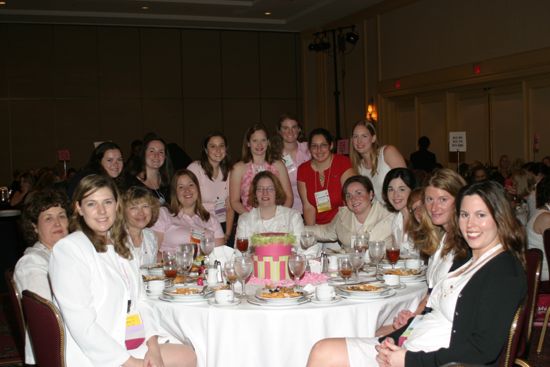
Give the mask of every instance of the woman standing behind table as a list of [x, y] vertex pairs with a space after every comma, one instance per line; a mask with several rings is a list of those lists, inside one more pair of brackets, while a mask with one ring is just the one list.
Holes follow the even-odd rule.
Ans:
[[303, 206], [298, 192], [297, 181], [297, 175], [298, 167], [303, 163], [311, 159], [311, 155], [309, 151], [307, 142], [301, 140], [303, 134], [301, 125], [296, 118], [289, 114], [284, 114], [280, 117], [277, 129], [279, 136], [282, 141], [282, 157], [287, 170], [292, 188], [293, 196], [293, 208], [302, 214], [303, 210]]
[[549, 268], [543, 240], [543, 234], [545, 230], [550, 228], [550, 176], [545, 176], [536, 186], [536, 205], [538, 209], [528, 222], [526, 227], [528, 239], [528, 248], [539, 248], [543, 253], [543, 259], [541, 277], [541, 288], [540, 293], [550, 293]]
[[211, 214], [216, 216], [224, 231], [225, 235], [225, 243], [229, 240], [232, 233], [234, 217], [234, 212], [229, 202], [229, 174], [231, 167], [231, 161], [227, 152], [227, 139], [221, 132], [214, 132], [207, 135], [203, 141], [200, 161], [195, 161], [188, 166], [188, 169], [195, 174], [198, 179], [201, 193], [202, 203]]
[[253, 209], [239, 217], [237, 229], [237, 237], [249, 237], [255, 233], [276, 232], [290, 233], [295, 235], [297, 240], [299, 239], [304, 227], [301, 215], [294, 209], [282, 206], [285, 200], [285, 193], [279, 180], [272, 172], [265, 171], [257, 174], [254, 178], [250, 189], [249, 204]]
[[130, 168], [130, 173], [129, 186], [143, 186], [150, 190], [153, 195], [158, 198], [161, 206], [170, 201], [169, 195], [170, 191], [169, 185], [172, 173], [172, 166], [170, 158], [168, 154], [164, 140], [154, 134], [149, 134], [144, 138], [143, 147], [141, 154], [141, 159], [138, 166]]
[[[19, 294], [24, 290], [29, 290], [48, 300], [52, 301], [52, 294], [48, 279], [48, 266], [52, 249], [57, 242], [68, 234], [68, 217], [69, 205], [65, 193], [55, 190], [44, 190], [31, 193], [30, 198], [23, 211], [22, 224], [26, 237], [30, 240], [35, 242], [33, 246], [26, 249], [23, 256], [19, 259], [15, 267], [14, 278]], [[32, 348], [28, 334], [26, 332], [25, 349], [25, 364], [35, 364]]]
[[[423, 316], [417, 316], [411, 325], [396, 331], [383, 340], [374, 338], [325, 339], [315, 345], [310, 355], [308, 366], [411, 366], [436, 367], [452, 362], [458, 362], [473, 365], [495, 365], [504, 347], [515, 312], [525, 297], [527, 285], [524, 267], [525, 233], [517, 221], [503, 194], [503, 188], [496, 182], [486, 181], [472, 184], [461, 191], [457, 198], [456, 211], [459, 217], [460, 233], [466, 241], [472, 252], [472, 259], [449, 275], [435, 286], [429, 304], [431, 311]], [[410, 333], [402, 345], [397, 347], [397, 341], [406, 329]]]
[[[105, 176], [91, 175], [82, 179], [75, 191], [73, 199], [74, 212], [70, 223], [77, 231], [59, 241], [54, 248], [50, 262], [49, 274], [56, 302], [59, 306], [67, 331], [66, 361], [68, 366], [168, 366], [194, 366], [196, 362], [195, 354], [190, 346], [158, 343], [156, 317], [145, 300], [142, 283], [130, 251], [125, 245], [126, 233], [123, 227], [122, 214], [118, 191], [113, 181]], [[136, 324], [127, 330], [126, 326], [129, 322]]]
[[375, 198], [383, 204], [383, 182], [386, 175], [392, 168], [407, 167], [403, 157], [396, 147], [389, 145], [380, 146], [377, 138], [376, 129], [373, 123], [366, 121], [358, 121], [354, 126], [352, 133], [352, 149], [350, 155], [354, 169], [360, 174], [369, 177], [374, 186]]
[[337, 214], [330, 223], [322, 225], [307, 226], [306, 229], [313, 231], [316, 238], [320, 241], [338, 241], [346, 249], [351, 249], [351, 236], [354, 234], [369, 233], [369, 239], [373, 241], [386, 241], [391, 240], [391, 225], [393, 220], [394, 214], [388, 212], [382, 204], [373, 199], [374, 195], [372, 184], [368, 178], [360, 175], [349, 177], [344, 183], [341, 194], [342, 200], [346, 202], [346, 207], [340, 207]]
[[132, 253], [132, 255], [136, 262], [138, 267], [145, 264], [153, 264], [157, 263], [158, 246], [156, 237], [154, 233], [150, 228], [157, 220], [160, 206], [158, 200], [153, 196], [149, 190], [143, 187], [131, 186], [123, 195], [122, 199], [124, 215], [124, 221], [126, 226], [128, 246]]
[[171, 184], [171, 201], [169, 207], [161, 207], [158, 220], [151, 229], [156, 233], [160, 247], [160, 251], [177, 251], [179, 245], [192, 242], [197, 244], [207, 235], [213, 234], [216, 246], [224, 245], [224, 233], [217, 219], [206, 210], [202, 204], [202, 199], [198, 180], [194, 173], [186, 169], [181, 169], [174, 174]]
[[96, 147], [93, 151], [86, 166], [69, 181], [67, 188], [67, 193], [70, 199], [71, 198], [75, 189], [82, 178], [91, 174], [105, 174], [113, 179], [120, 191], [126, 189], [125, 175], [123, 174], [124, 162], [121, 149], [116, 143], [110, 142], [103, 142]]
[[328, 130], [321, 128], [317, 128], [310, 132], [308, 139], [308, 145], [313, 159], [300, 165], [297, 175], [298, 189], [303, 206], [303, 214], [306, 225], [323, 224], [330, 223], [338, 211], [343, 202], [341, 191], [344, 183], [347, 179], [355, 174], [349, 159], [345, 156], [332, 153], [334, 139]]
[[286, 169], [279, 156], [275, 158], [271, 149], [267, 129], [261, 124], [257, 124], [247, 130], [243, 141], [242, 152], [242, 160], [235, 164], [230, 176], [230, 201], [232, 207], [239, 215], [252, 209], [248, 204], [248, 198], [250, 186], [253, 179], [256, 174], [263, 171], [269, 171], [273, 173], [278, 177], [280, 181], [286, 196], [284, 206], [288, 207], [292, 207], [293, 201], [292, 190]]
[[383, 197], [387, 208], [392, 212], [398, 212], [394, 218], [392, 224], [392, 231], [393, 241], [400, 245], [400, 257], [418, 257], [418, 251], [415, 249], [414, 244], [409, 237], [407, 229], [409, 228], [410, 214], [407, 204], [410, 193], [416, 186], [416, 180], [412, 171], [406, 168], [394, 168], [388, 172], [384, 180], [383, 187]]

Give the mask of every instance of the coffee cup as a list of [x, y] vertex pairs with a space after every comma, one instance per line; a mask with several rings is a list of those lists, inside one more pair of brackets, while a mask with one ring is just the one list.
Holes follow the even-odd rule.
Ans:
[[334, 272], [338, 271], [338, 256], [334, 255], [332, 255], [328, 257], [329, 262], [328, 269], [330, 272]]
[[334, 287], [327, 284], [318, 285], [315, 291], [316, 297], [319, 301], [327, 301], [332, 300], [335, 296], [335, 291]]
[[385, 283], [390, 286], [396, 286], [400, 284], [400, 277], [399, 275], [391, 274], [384, 274], [383, 278]]
[[214, 296], [216, 303], [221, 304], [229, 304], [233, 302], [234, 300], [234, 294], [232, 290], [222, 289], [223, 290], [219, 290], [215, 291]]
[[164, 280], [152, 280], [145, 282], [145, 287], [147, 294], [152, 296], [159, 295], [161, 294], [165, 287], [165, 283]]
[[419, 269], [421, 266], [421, 260], [419, 259], [407, 259], [405, 262], [405, 267], [408, 269]]

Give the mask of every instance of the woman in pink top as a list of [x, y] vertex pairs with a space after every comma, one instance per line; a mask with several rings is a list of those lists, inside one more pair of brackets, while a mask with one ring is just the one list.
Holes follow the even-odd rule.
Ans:
[[156, 234], [160, 245], [160, 251], [176, 251], [179, 245], [191, 242], [197, 243], [204, 238], [206, 234], [213, 233], [217, 247], [224, 244], [224, 234], [218, 220], [206, 210], [202, 204], [201, 194], [198, 180], [194, 173], [186, 169], [181, 169], [176, 172], [171, 181], [171, 186], [170, 195], [171, 199], [169, 208], [162, 207], [159, 214], [159, 218], [152, 228]]
[[233, 225], [234, 213], [229, 202], [229, 172], [231, 168], [231, 161], [227, 151], [227, 138], [220, 132], [212, 132], [204, 138], [202, 146], [201, 159], [190, 164], [187, 168], [197, 176], [199, 182], [202, 200], [205, 209], [217, 218], [225, 233], [226, 243], [230, 236]]
[[276, 175], [281, 182], [286, 198], [284, 206], [292, 207], [293, 201], [292, 191], [287, 171], [282, 161], [277, 157], [273, 156], [269, 142], [267, 129], [261, 124], [256, 124], [247, 131], [243, 142], [242, 153], [242, 160], [235, 164], [231, 173], [229, 189], [230, 193], [230, 202], [232, 207], [237, 213], [241, 214], [252, 209], [248, 204], [249, 189], [253, 178], [259, 172], [268, 170]]
[[278, 137], [282, 142], [282, 155], [283, 161], [287, 170], [293, 193], [293, 208], [302, 214], [303, 206], [298, 192], [297, 183], [297, 175], [298, 167], [303, 163], [311, 159], [311, 155], [309, 151], [307, 142], [304, 136], [301, 125], [295, 117], [286, 113], [280, 116], [277, 128], [278, 133]]

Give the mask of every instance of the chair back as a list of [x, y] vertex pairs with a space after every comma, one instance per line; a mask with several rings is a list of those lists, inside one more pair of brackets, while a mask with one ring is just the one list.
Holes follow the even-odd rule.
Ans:
[[543, 241], [544, 249], [546, 260], [549, 266], [550, 266], [550, 229], [546, 229], [543, 233]]
[[525, 316], [521, 333], [520, 342], [518, 347], [517, 356], [522, 358], [526, 357], [529, 351], [533, 324], [536, 307], [537, 297], [540, 281], [543, 256], [542, 250], [533, 248], [527, 250], [525, 255], [526, 259], [527, 290], [527, 294], [524, 312]]
[[10, 324], [12, 328], [12, 333], [15, 337], [14, 339], [19, 355], [23, 358], [25, 355], [25, 327], [22, 308], [20, 299], [21, 297], [15, 283], [13, 276], [13, 271], [9, 269], [5, 271], [5, 279], [8, 289], [8, 297], [9, 295], [13, 316], [8, 319], [14, 320], [16, 325]]
[[65, 353], [66, 341], [64, 323], [57, 307], [51, 302], [28, 290], [22, 291], [22, 304], [33, 349], [36, 363], [41, 367], [65, 367]]
[[518, 349], [519, 343], [521, 336], [522, 327], [526, 313], [524, 312], [525, 304], [522, 304], [516, 311], [511, 324], [510, 330], [508, 334], [507, 340], [503, 350], [499, 358], [498, 365], [500, 367], [513, 367], [515, 362]]

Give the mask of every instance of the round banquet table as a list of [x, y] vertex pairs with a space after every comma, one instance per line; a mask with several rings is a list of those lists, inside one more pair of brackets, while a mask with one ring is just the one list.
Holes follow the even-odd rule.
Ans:
[[291, 307], [277, 308], [253, 305], [243, 300], [238, 306], [222, 307], [211, 306], [207, 303], [191, 304], [150, 300], [153, 307], [157, 309], [160, 325], [166, 332], [179, 339], [189, 338], [195, 348], [199, 367], [230, 366], [248, 367], [246, 366], [279, 367], [305, 366], [311, 348], [318, 340], [329, 337], [372, 337], [379, 326], [392, 322], [394, 316], [402, 309], [415, 310], [427, 289], [425, 282], [421, 283], [409, 283], [406, 288], [398, 290], [396, 295], [388, 298], [367, 300], [345, 299], [337, 303], [326, 305], [315, 304], [311, 302]]

